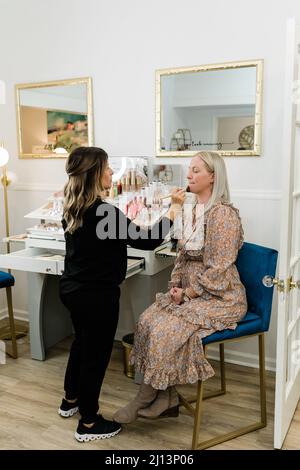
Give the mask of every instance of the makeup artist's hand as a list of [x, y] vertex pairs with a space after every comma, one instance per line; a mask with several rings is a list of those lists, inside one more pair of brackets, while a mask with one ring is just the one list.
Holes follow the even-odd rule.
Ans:
[[171, 207], [174, 203], [174, 205], [179, 205], [182, 207], [184, 203], [185, 197], [185, 190], [184, 190], [180, 188], [176, 188], [172, 191], [171, 196]]
[[171, 192], [171, 205], [168, 212], [165, 216], [170, 218], [170, 220], [174, 221], [177, 215], [181, 213], [185, 198], [185, 192], [183, 189], [177, 188]]
[[170, 290], [170, 294], [173, 301], [178, 305], [182, 303], [183, 299], [183, 289], [181, 288], [176, 287], [172, 287]]

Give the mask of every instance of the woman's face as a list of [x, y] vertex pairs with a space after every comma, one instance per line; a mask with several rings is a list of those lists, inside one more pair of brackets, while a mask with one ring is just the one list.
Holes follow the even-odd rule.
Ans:
[[105, 190], [110, 189], [110, 188], [112, 184], [112, 178], [113, 172], [108, 163], [109, 162], [106, 162], [102, 178], [102, 185]]
[[214, 178], [214, 174], [208, 171], [204, 162], [200, 157], [194, 156], [191, 161], [189, 168], [187, 177], [189, 186], [191, 192], [195, 194], [199, 194], [207, 192], [210, 189], [212, 193]]

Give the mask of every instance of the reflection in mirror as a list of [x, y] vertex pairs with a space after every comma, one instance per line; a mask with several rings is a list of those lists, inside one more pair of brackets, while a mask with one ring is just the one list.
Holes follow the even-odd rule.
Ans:
[[69, 80], [16, 85], [17, 114], [18, 118], [18, 134], [19, 154], [21, 158], [65, 157], [74, 149], [80, 146], [93, 145], [91, 78], [82, 78]]
[[156, 72], [156, 88], [157, 110], [156, 118], [157, 136], [157, 156], [191, 156], [200, 150], [215, 151], [223, 155], [260, 155], [262, 84], [262, 72], [263, 60], [256, 61], [162, 70]]

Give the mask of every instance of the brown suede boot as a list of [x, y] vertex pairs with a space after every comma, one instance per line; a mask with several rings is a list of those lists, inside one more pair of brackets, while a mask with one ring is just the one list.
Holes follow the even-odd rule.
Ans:
[[127, 424], [132, 422], [136, 420], [138, 411], [139, 410], [148, 406], [154, 401], [157, 395], [157, 390], [153, 388], [149, 385], [142, 383], [139, 391], [135, 398], [127, 404], [127, 405], [116, 412], [113, 417], [114, 421], [123, 424]]
[[177, 417], [179, 413], [179, 398], [175, 387], [169, 387], [168, 389], [159, 391], [156, 400], [149, 406], [146, 408], [138, 410], [138, 416], [144, 418], [153, 419], [161, 417]]

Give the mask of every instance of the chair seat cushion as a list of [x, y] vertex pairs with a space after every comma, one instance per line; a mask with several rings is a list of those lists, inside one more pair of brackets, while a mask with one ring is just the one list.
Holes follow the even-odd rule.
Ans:
[[260, 315], [253, 312], [247, 312], [243, 319], [239, 322], [235, 330], [226, 329], [226, 330], [216, 332], [209, 336], [203, 339], [203, 344], [210, 344], [210, 343], [233, 339], [239, 337], [250, 335], [255, 333], [259, 333], [265, 331], [263, 327], [263, 323]]
[[10, 274], [2, 271], [0, 271], [0, 288], [4, 288], [9, 287], [14, 285], [15, 281], [14, 277]]

